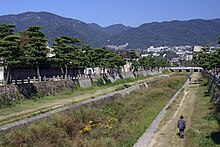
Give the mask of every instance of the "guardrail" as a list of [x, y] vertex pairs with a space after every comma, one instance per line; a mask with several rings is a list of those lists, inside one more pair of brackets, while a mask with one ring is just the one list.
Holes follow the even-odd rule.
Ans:
[[[25, 79], [12, 79], [10, 82], [10, 84], [17, 84], [15, 85], [24, 84], [35, 83], [51, 81], [55, 81], [70, 80], [79, 80], [95, 78], [101, 77], [105, 75], [105, 76], [110, 77], [118, 75], [121, 75], [126, 77], [127, 75], [136, 74], [140, 74], [144, 72], [145, 72], [149, 75], [153, 75], [158, 73], [162, 71], [161, 70], [157, 71], [159, 70], [150, 71], [146, 70], [147, 71], [141, 70], [143, 71], [131, 72], [132, 71], [128, 72], [116, 73], [112, 74], [108, 73], [94, 74], [91, 75], [87, 74], [80, 74], [76, 76], [69, 76], [71, 75], [66, 76], [66, 77], [62, 75], [58, 76], [48, 77], [44, 76], [39, 78], [34, 77], [32, 78], [29, 77]], [[7, 84], [6, 81], [2, 80], [0, 80], [0, 87], [1, 85], [5, 85]]]

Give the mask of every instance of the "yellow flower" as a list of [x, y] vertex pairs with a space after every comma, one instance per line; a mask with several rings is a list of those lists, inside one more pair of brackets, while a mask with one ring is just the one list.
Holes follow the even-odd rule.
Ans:
[[83, 133], [83, 130], [78, 131], [81, 133]]
[[90, 119], [89, 124], [92, 124], [94, 122], [91, 120]]
[[88, 132], [91, 131], [91, 127], [88, 125], [84, 128], [84, 132]]

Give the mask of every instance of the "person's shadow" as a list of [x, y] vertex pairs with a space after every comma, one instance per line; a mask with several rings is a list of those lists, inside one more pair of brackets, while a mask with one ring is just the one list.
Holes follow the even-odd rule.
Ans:
[[211, 137], [214, 143], [216, 144], [220, 144], [220, 130], [216, 132], [212, 132], [211, 134]]

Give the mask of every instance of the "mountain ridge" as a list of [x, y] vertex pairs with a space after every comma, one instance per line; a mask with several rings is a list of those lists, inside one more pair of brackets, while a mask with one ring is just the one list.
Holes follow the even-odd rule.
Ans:
[[55, 36], [67, 35], [72, 37], [76, 37], [83, 41], [84, 43], [88, 43], [95, 47], [100, 47], [105, 46], [109, 44], [118, 45], [129, 43], [128, 48], [145, 48], [153, 45], [154, 46], [169, 45], [167, 46], [184, 45], [212, 45], [216, 44], [217, 38], [220, 34], [220, 18], [206, 20], [202, 19], [196, 19], [180, 21], [181, 20], [176, 20], [159, 22], [145, 23], [137, 27], [132, 27], [126, 26], [122, 24], [114, 24], [107, 27], [103, 27], [95, 23], [86, 23], [82, 21], [75, 19], [64, 17], [48, 12], [25, 12], [18, 14], [12, 14], [0, 16], [0, 23], [8, 23], [17, 25], [15, 31], [18, 32], [22, 31], [26, 29], [30, 26], [36, 25], [40, 25], [43, 27], [42, 30], [44, 32], [50, 43], [52, 43]]

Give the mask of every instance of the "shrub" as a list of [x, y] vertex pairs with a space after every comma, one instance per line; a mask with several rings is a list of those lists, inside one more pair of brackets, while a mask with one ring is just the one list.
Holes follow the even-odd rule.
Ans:
[[2, 141], [3, 145], [7, 144], [16, 146], [23, 145], [50, 146], [68, 146], [69, 142], [76, 146], [132, 146], [147, 128], [155, 118], [164, 106], [184, 82], [188, 78], [185, 76], [178, 76], [178, 79], [174, 76], [167, 79], [164, 79], [159, 82], [153, 87], [135, 91], [126, 96], [104, 104], [100, 106], [89, 108], [91, 107], [82, 107], [78, 109], [63, 113], [53, 115], [50, 120], [37, 124], [32, 125], [25, 130], [19, 129], [10, 133], [5, 135], [5, 139]]

